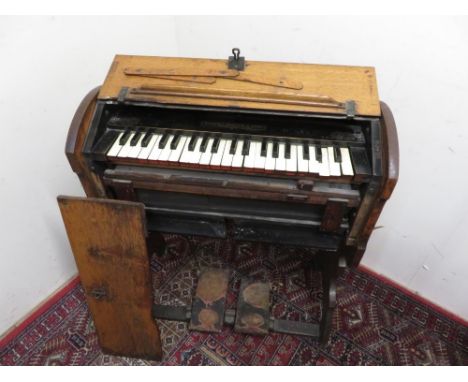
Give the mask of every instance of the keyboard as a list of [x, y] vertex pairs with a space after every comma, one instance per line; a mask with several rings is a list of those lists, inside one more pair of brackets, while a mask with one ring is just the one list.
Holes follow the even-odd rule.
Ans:
[[289, 139], [231, 134], [227, 135], [204, 132], [175, 131], [167, 129], [150, 129], [133, 131], [129, 129], [123, 131], [111, 130], [99, 141], [93, 150], [94, 154], [100, 154], [109, 159], [135, 159], [150, 164], [166, 163], [197, 166], [216, 169], [251, 170], [261, 172], [269, 172], [295, 174], [313, 174], [326, 177], [354, 176], [353, 165], [349, 148], [341, 145], [322, 145], [306, 139]]

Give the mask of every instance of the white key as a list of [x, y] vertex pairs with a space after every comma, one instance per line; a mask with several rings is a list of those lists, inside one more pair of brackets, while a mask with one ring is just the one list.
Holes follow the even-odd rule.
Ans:
[[226, 144], [226, 139], [220, 139], [220, 140], [217, 153], [213, 153], [210, 161], [210, 165], [213, 166], [220, 166], [222, 161], [222, 156], [223, 158], [224, 151]]
[[172, 151], [170, 147], [171, 145], [172, 140], [174, 136], [173, 134], [170, 134], [165, 146], [161, 151], [161, 152], [158, 158], [158, 161], [167, 161]]
[[186, 136], [181, 136], [178, 143], [176, 148], [173, 150], [172, 150], [168, 159], [168, 161], [173, 162], [178, 162], [180, 158], [185, 145], [185, 143], [188, 137]]
[[226, 142], [224, 151], [221, 163], [221, 166], [226, 167], [231, 167], [232, 164], [233, 154], [230, 154], [231, 145], [233, 142], [233, 140], [232, 139], [228, 139]]
[[265, 170], [274, 170], [275, 168], [275, 158], [273, 158], [273, 142], [271, 141], [270, 140], [267, 144], [267, 153], [265, 161]]
[[159, 140], [161, 136], [161, 134], [153, 134], [147, 146], [145, 147], [143, 147], [138, 156], [138, 159], [142, 159], [144, 160], [148, 159], [149, 156], [154, 147], [154, 146]]
[[143, 139], [145, 134], [143, 133], [142, 133], [135, 146], [132, 146], [129, 153], [127, 157], [132, 158], [137, 158], [142, 148], [141, 143]]
[[158, 138], [154, 146], [153, 145], [153, 149], [149, 155], [147, 159], [150, 160], [158, 160], [158, 158], [160, 154], [162, 151], [163, 150], [159, 148], [159, 144], [164, 134], [161, 134]]
[[240, 138], [237, 142], [236, 150], [232, 160], [232, 167], [240, 168], [243, 167], [243, 163], [244, 157], [242, 154], [243, 142], [245, 142], [241, 139]]
[[290, 151], [290, 158], [288, 159], [286, 159], [286, 171], [289, 172], [297, 172], [297, 147], [295, 144], [291, 144]]
[[333, 176], [341, 176], [340, 165], [339, 163], [335, 161], [333, 147], [329, 147], [327, 148], [328, 152], [329, 162], [330, 171], [330, 175]]
[[124, 133], [125, 132], [121, 132], [118, 136], [114, 143], [106, 155], [109, 157], [113, 157], [117, 156], [122, 147], [123, 147], [119, 142]]
[[255, 166], [256, 150], [257, 148], [256, 141], [250, 141], [249, 153], [244, 158], [243, 168], [254, 168]]
[[320, 163], [317, 161], [315, 153], [315, 146], [311, 145], [309, 145], [309, 157], [310, 155], [309, 164], [309, 173], [314, 173], [318, 174], [320, 170]]
[[208, 143], [207, 141], [206, 151], [203, 153], [202, 154], [199, 163], [201, 165], [209, 165], [210, 163], [211, 158], [212, 154], [211, 151], [214, 140], [214, 138], [209, 138]]
[[254, 167], [252, 168], [261, 169], [265, 169], [266, 159], [267, 158], [261, 155], [261, 150], [262, 142], [260, 141], [254, 141], [250, 143], [255, 145], [255, 158]]
[[321, 148], [322, 157], [322, 161], [320, 165], [320, 169], [319, 174], [321, 176], [330, 176], [329, 162], [328, 159], [328, 152], [327, 148]]
[[276, 158], [275, 165], [275, 170], [278, 171], [285, 171], [286, 169], [285, 147], [285, 143], [279, 143], [278, 150], [278, 158]]
[[133, 138], [135, 134], [136, 133], [131, 133], [127, 141], [118, 154], [117, 157], [122, 158], [126, 158], [130, 152], [132, 147], [133, 146], [130, 146], [131, 141]]
[[340, 148], [342, 158], [341, 167], [341, 168], [343, 175], [348, 175], [353, 176], [354, 174], [351, 160], [349, 150], [348, 148]]
[[181, 163], [190, 163], [190, 159], [192, 154], [192, 152], [188, 150], [189, 142], [190, 144], [191, 137], [188, 137], [185, 142], [185, 144], [182, 150], [182, 152], [179, 161]]
[[308, 160], [304, 159], [304, 149], [303, 144], [297, 144], [297, 148], [298, 168], [298, 172], [307, 172], [309, 171]]
[[202, 154], [200, 150], [200, 147], [203, 140], [203, 137], [201, 136], [199, 137], [198, 137], [193, 151], [192, 152], [192, 156], [191, 154], [189, 163], [198, 164], [200, 160]]

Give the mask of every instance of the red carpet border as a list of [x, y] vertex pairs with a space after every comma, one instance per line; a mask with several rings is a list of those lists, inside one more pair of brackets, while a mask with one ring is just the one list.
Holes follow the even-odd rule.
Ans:
[[[311, 338], [277, 334], [260, 337], [237, 334], [228, 326], [219, 334], [205, 334], [188, 331], [185, 323], [159, 321], [162, 337], [164, 358], [162, 363], [106, 355], [101, 352], [82, 288], [79, 284], [32, 322], [17, 336], [0, 350], [0, 365], [468, 365], [468, 328], [448, 318], [366, 273], [348, 269], [341, 276], [338, 283], [338, 306], [335, 312], [330, 343], [322, 348]], [[317, 322], [320, 316], [321, 292], [319, 274], [311, 274], [312, 285], [306, 286], [303, 262], [313, 255], [312, 251], [265, 244], [167, 235], [168, 251], [164, 256], [151, 259], [156, 302], [177, 305], [190, 304], [197, 277], [197, 270], [205, 266], [230, 267], [232, 274], [227, 302], [228, 308], [235, 307], [240, 278], [247, 275], [264, 280], [270, 280], [272, 284], [272, 311], [275, 317]]]

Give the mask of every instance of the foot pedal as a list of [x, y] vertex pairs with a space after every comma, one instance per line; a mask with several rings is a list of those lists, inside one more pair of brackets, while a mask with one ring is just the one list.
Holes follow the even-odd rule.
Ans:
[[206, 332], [221, 332], [224, 320], [225, 306], [229, 277], [229, 271], [225, 269], [206, 268], [200, 272], [196, 293], [193, 299], [192, 306], [190, 324], [189, 329]]
[[223, 324], [233, 326], [236, 332], [254, 335], [266, 335], [270, 331], [287, 334], [313, 337], [318, 338], [320, 334], [319, 324], [281, 319], [270, 317], [269, 307], [270, 293], [269, 283], [261, 282], [246, 278], [241, 280], [240, 291], [236, 310], [232, 309], [225, 310], [225, 305], [230, 271], [222, 269], [213, 269], [207, 268], [201, 271], [192, 306], [173, 306], [154, 304], [152, 310], [152, 314], [155, 319], [160, 319], [184, 322], [190, 322], [189, 329], [206, 332], [221, 332]]
[[250, 279], [242, 279], [240, 289], [238, 300], [235, 324], [235, 331], [237, 332], [256, 335], [264, 335], [268, 334], [270, 323], [269, 301], [270, 299], [270, 287], [269, 283], [261, 282]]

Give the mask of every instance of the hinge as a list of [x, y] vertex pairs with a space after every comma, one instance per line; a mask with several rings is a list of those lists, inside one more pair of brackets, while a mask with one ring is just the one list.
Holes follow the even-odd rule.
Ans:
[[347, 100], [346, 102], [345, 100], [345, 109], [346, 117], [349, 119], [351, 119], [355, 117], [356, 113], [356, 105], [355, 101], [351, 100]]
[[105, 298], [108, 296], [106, 288], [103, 286], [99, 287], [95, 287], [87, 294], [91, 297], [95, 298], [96, 300], [100, 300]]
[[119, 102], [117, 103], [123, 103], [125, 101], [129, 88], [127, 87], [122, 87], [118, 95], [117, 101]]

